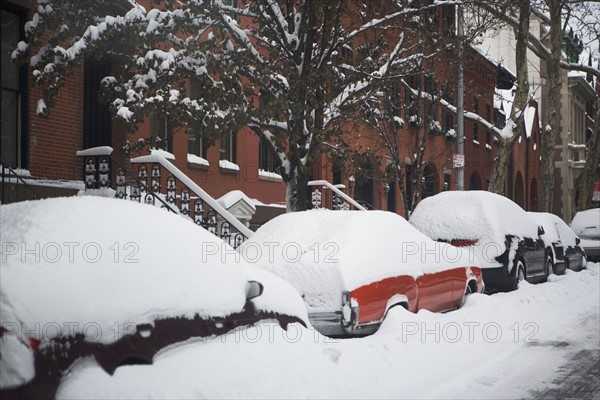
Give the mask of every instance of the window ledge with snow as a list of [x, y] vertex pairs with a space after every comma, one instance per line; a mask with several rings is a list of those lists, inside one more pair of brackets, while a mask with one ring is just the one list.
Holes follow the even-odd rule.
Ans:
[[472, 141], [475, 146], [479, 146], [480, 144], [480, 142], [476, 140], [474, 140]]
[[206, 169], [208, 168], [210, 164], [209, 164], [208, 160], [194, 154], [189, 154], [188, 152], [187, 156], [187, 160], [189, 167], [193, 168]]
[[258, 176], [259, 180], [263, 181], [278, 182], [282, 182], [283, 180], [282, 176], [274, 172], [270, 172], [265, 170], [259, 169], [258, 174]]
[[220, 168], [222, 172], [235, 174], [239, 173], [240, 169], [238, 165], [230, 161], [226, 160], [220, 160], [219, 163]]
[[491, 151], [492, 150], [492, 146], [490, 144], [486, 143], [485, 148], [486, 146], [486, 149]]

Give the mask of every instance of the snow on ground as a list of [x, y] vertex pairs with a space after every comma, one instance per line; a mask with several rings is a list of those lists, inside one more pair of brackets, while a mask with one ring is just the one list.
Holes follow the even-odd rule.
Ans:
[[110, 377], [92, 361], [82, 363], [64, 380], [59, 392], [59, 398], [367, 398], [489, 398], [500, 399], [527, 398], [534, 391], [553, 387], [559, 369], [574, 354], [583, 349], [599, 350], [600, 263], [590, 263], [587, 270], [579, 272], [568, 271], [564, 276], [551, 275], [547, 283], [532, 285], [525, 283], [515, 292], [491, 295], [473, 294], [462, 309], [444, 314], [435, 314], [425, 311], [413, 314], [399, 308], [391, 311], [379, 332], [366, 338], [341, 340], [325, 338], [313, 330], [293, 325], [287, 333], [275, 325], [266, 324], [233, 332], [225, 336], [175, 347], [158, 354], [152, 366], [123, 366]]

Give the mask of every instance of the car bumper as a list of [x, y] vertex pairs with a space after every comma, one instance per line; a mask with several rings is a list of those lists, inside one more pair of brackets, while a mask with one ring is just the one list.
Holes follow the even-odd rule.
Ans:
[[583, 247], [585, 251], [586, 255], [586, 256], [589, 261], [600, 262], [600, 247]]
[[482, 268], [481, 270], [485, 287], [487, 293], [506, 292], [515, 291], [518, 287], [518, 281], [516, 277], [509, 275], [506, 266], [495, 268]]

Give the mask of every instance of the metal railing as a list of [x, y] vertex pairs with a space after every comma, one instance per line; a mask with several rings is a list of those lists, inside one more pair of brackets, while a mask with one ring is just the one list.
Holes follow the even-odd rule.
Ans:
[[[343, 192], [336, 186], [325, 180], [315, 180], [313, 181], [309, 181], [307, 185], [310, 187], [315, 187], [311, 196], [311, 202], [313, 206], [313, 209], [326, 208], [334, 210], [357, 210], [366, 211], [366, 208], [364, 207], [347, 194]], [[318, 186], [323, 189], [319, 191]]]
[[39, 193], [17, 173], [17, 171], [0, 160], [1, 179], [0, 184], [0, 204], [5, 204], [27, 200], [40, 199], [41, 197]]
[[[112, 157], [112, 148], [108, 147], [81, 150], [77, 155], [84, 158], [84, 180], [87, 190], [110, 188], [115, 191], [107, 193], [119, 199], [128, 199], [161, 207], [175, 213], [181, 214], [190, 218], [193, 222], [219, 237], [236, 249], [254, 233], [235, 217], [173, 164], [161, 155], [155, 154], [130, 159], [131, 164], [137, 169], [137, 175], [131, 172]], [[113, 164], [118, 168], [112, 185], [112, 170]]]

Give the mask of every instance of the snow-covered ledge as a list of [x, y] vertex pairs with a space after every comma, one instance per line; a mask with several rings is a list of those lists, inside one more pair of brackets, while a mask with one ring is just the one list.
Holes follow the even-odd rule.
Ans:
[[208, 168], [210, 164], [209, 164], [208, 160], [194, 154], [187, 153], [187, 161], [190, 167], [194, 167], [203, 169], [207, 169]]
[[227, 193], [218, 199], [216, 201], [234, 216], [248, 227], [251, 219], [256, 212], [256, 208], [253, 201], [240, 190], [234, 190]]
[[259, 180], [275, 182], [282, 182], [283, 180], [282, 176], [274, 172], [265, 171], [265, 170], [260, 169], [259, 168], [258, 173]]
[[240, 169], [238, 165], [230, 161], [226, 160], [219, 160], [219, 165], [222, 171], [228, 173], [239, 173]]
[[77, 157], [98, 156], [111, 155], [113, 151], [113, 148], [109, 146], [98, 146], [100, 147], [95, 147], [77, 151], [76, 154]]

